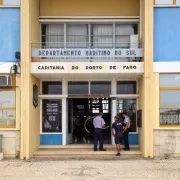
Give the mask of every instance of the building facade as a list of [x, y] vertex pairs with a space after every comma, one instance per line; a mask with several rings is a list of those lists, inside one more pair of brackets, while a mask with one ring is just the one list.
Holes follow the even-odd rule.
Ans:
[[0, 110], [1, 108], [0, 117], [0, 133], [2, 136], [2, 151], [5, 157], [18, 157], [20, 150], [20, 105], [19, 107], [20, 101], [20, 78], [16, 71], [16, 66], [18, 70], [20, 60], [19, 56], [20, 48], [20, 1], [0, 0], [0, 40], [1, 44], [0, 49]]
[[180, 135], [179, 122], [180, 124], [179, 113], [179, 101], [180, 99], [178, 94], [180, 85], [179, 76], [179, 69], [180, 65], [179, 60], [180, 60], [179, 41], [179, 34], [180, 30], [178, 21], [179, 21], [180, 6], [180, 1], [167, 1], [157, 1], [154, 10], [154, 78], [155, 76], [154, 86], [156, 90], [155, 96], [156, 100], [156, 108], [158, 109], [156, 117], [159, 121], [156, 121], [154, 125], [154, 156], [170, 156], [172, 155], [177, 156], [180, 151], [180, 143], [179, 139]]
[[[131, 126], [129, 136], [130, 145], [138, 145], [144, 157], [152, 157], [168, 155], [174, 156], [179, 154], [178, 140], [180, 132], [179, 126], [178, 91], [180, 85], [178, 81], [178, 60], [179, 56], [178, 41], [179, 33], [178, 16], [179, 10], [178, 1], [158, 0], [114, 0], [110, 1], [94, 0], [89, 1], [77, 0], [21, 0], [21, 4], [19, 9], [21, 21], [21, 45], [20, 76], [16, 90], [20, 86], [20, 99], [16, 96], [16, 108], [21, 115], [16, 115], [16, 131], [20, 130], [20, 159], [30, 159], [40, 146], [52, 147], [63, 146], [71, 144], [88, 144], [93, 140], [91, 134], [91, 120], [98, 112], [103, 112], [106, 123], [111, 126], [115, 115], [123, 111], [127, 112], [131, 119]], [[115, 144], [109, 130], [105, 130], [105, 143]]]

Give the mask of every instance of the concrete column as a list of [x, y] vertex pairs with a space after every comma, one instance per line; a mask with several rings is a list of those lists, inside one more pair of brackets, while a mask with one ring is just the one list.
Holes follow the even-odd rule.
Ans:
[[28, 159], [33, 156], [34, 152], [38, 149], [39, 145], [40, 125], [39, 120], [40, 122], [40, 114], [39, 101], [38, 103], [38, 107], [35, 108], [32, 103], [33, 93], [33, 85], [36, 84], [39, 90], [40, 83], [39, 79], [36, 78], [31, 75], [31, 42], [40, 42], [39, 25], [39, 0], [21, 0], [21, 83], [20, 81], [21, 87], [21, 125], [20, 123], [21, 132], [20, 159]]
[[[117, 100], [111, 100], [111, 125], [114, 121], [114, 116], [117, 115]], [[111, 83], [111, 95], [116, 95], [117, 91], [117, 84], [116, 79], [113, 79]], [[114, 143], [115, 145], [114, 138], [111, 134], [111, 142], [113, 145]]]
[[144, 128], [143, 133], [144, 148], [142, 149], [144, 158], [145, 157], [153, 157], [153, 112], [153, 100], [154, 94], [153, 87], [154, 83], [153, 78], [153, 1], [151, 0], [144, 0], [142, 4], [143, 4], [143, 11], [144, 9], [143, 16], [143, 22], [142, 20], [143, 26], [143, 36], [144, 58], [144, 78], [143, 76], [144, 82], [144, 86], [143, 84], [144, 92], [144, 98], [143, 117], [143, 127], [141, 128]]
[[[62, 101], [62, 133], [63, 135], [62, 144], [65, 145], [67, 144], [68, 132], [68, 126], [67, 122], [68, 124], [67, 117], [68, 119], [67, 112], [68, 114], [67, 107], [68, 109], [67, 104], [68, 106], [67, 102], [67, 98], [63, 98]], [[63, 95], [67, 95], [68, 91], [67, 93], [67, 81], [68, 80], [64, 79], [62, 81], [62, 93]]]
[[21, 133], [20, 158], [23, 159], [29, 156], [29, 150], [28, 146], [29, 142], [29, 103], [30, 101], [29, 96], [30, 72], [30, 43], [29, 45], [30, 39], [30, 23], [29, 10], [30, 12], [29, 1], [27, 0], [21, 0], [21, 84], [21, 111]]

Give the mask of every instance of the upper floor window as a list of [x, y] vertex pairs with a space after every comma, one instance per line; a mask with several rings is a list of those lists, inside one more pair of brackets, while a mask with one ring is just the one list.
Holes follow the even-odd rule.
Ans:
[[58, 95], [62, 94], [62, 82], [56, 81], [58, 82], [54, 81], [46, 81], [42, 82], [42, 93], [44, 94], [48, 94], [52, 95], [53, 94], [57, 94], [55, 95], [60, 94]]
[[137, 88], [136, 85], [136, 81], [118, 81], [117, 84], [117, 94], [136, 94], [137, 93], [136, 88]]
[[0, 6], [20, 6], [20, 1], [22, 0], [0, 0]]
[[70, 48], [92, 48], [90, 49], [97, 48], [129, 48], [130, 46], [130, 36], [133, 35], [137, 35], [138, 33], [138, 25], [136, 24], [42, 24], [42, 32], [41, 30], [42, 36], [42, 40], [43, 44], [42, 44], [44, 48], [63, 48], [61, 47]]

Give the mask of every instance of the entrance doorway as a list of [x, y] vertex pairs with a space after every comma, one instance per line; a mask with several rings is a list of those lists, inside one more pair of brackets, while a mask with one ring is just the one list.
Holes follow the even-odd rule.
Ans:
[[[111, 124], [111, 99], [109, 98], [73, 98], [68, 100], [68, 140], [69, 144], [91, 144], [93, 143], [94, 135], [93, 118], [97, 116], [99, 112], [103, 112], [103, 119], [105, 120], [106, 124], [110, 126]], [[104, 143], [106, 144], [110, 144], [111, 142], [111, 133], [110, 128], [104, 130]]]

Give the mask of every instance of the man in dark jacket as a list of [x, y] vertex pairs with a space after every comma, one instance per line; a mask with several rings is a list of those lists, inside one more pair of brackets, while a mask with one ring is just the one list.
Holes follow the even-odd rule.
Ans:
[[112, 125], [112, 134], [115, 138], [115, 141], [117, 153], [116, 156], [120, 156], [120, 149], [121, 151], [120, 145], [122, 142], [123, 125], [121, 120], [118, 120], [118, 116], [115, 116], [114, 119], [115, 121]]

